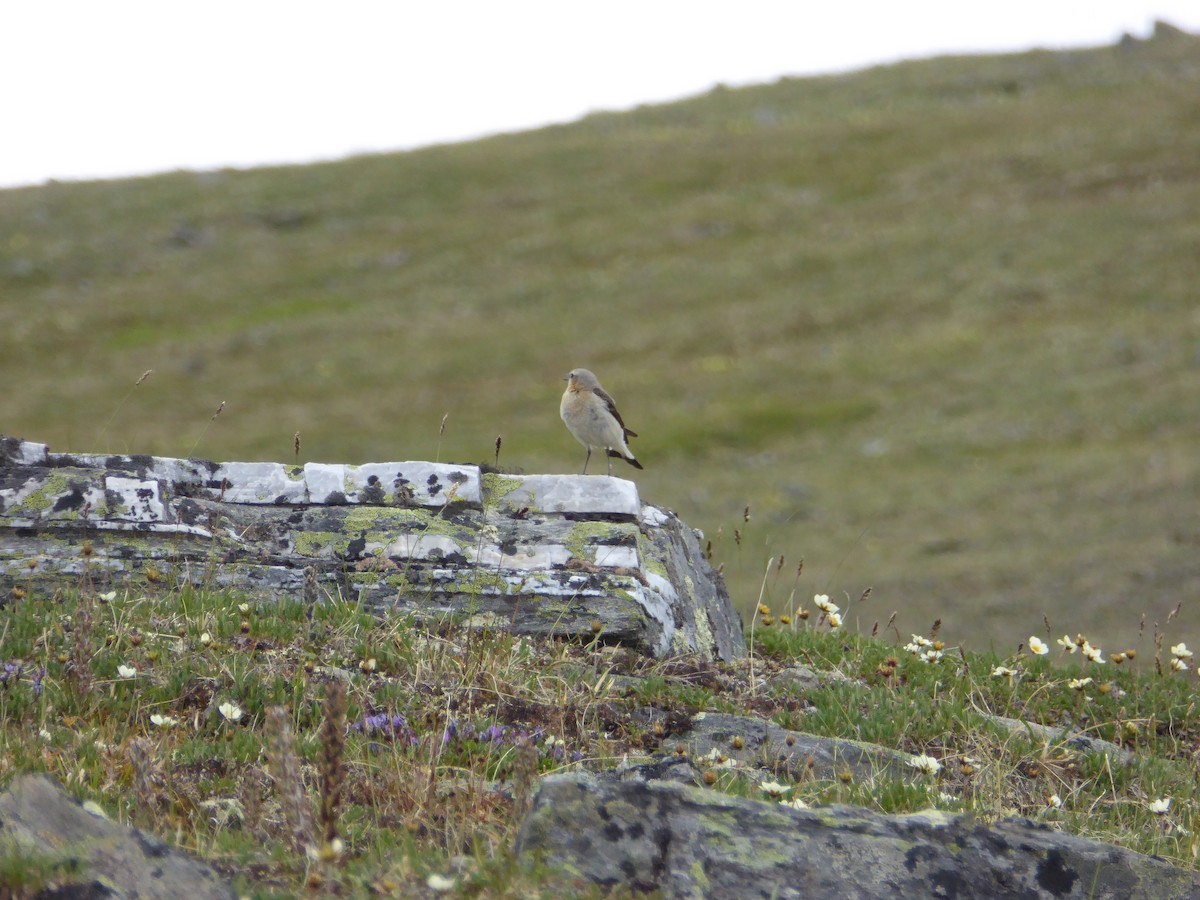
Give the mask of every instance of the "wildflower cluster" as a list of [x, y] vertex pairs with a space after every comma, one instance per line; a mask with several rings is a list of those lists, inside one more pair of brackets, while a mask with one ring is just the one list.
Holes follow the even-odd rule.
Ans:
[[[1188, 649], [1185, 643], [1182, 642], [1171, 647], [1170, 651], [1172, 655], [1170, 666], [1173, 671], [1187, 671], [1189, 667], [1189, 660], [1194, 656], [1193, 652]], [[1200, 672], [1200, 668], [1196, 671]]]
[[904, 649], [926, 663], [932, 664], [941, 660], [944, 655], [944, 646], [942, 642], [933, 640], [914, 634], [911, 642], [905, 645]]
[[828, 595], [824, 594], [814, 595], [814, 605], [821, 610], [829, 624], [831, 629], [835, 630], [841, 627], [843, 620], [839, 607], [830, 601]]
[[[486, 750], [506, 746], [539, 745], [541, 756], [561, 762], [567, 756], [563, 740], [545, 732], [539, 727], [529, 731], [495, 723], [482, 727], [468, 721], [462, 724], [451, 718], [442, 730], [440, 741], [442, 748]], [[413, 747], [418, 745], [419, 737], [404, 715], [382, 712], [366, 716], [349, 726], [352, 730], [374, 738], [403, 743]], [[583, 755], [577, 751], [571, 754], [570, 762], [579, 762]]]
[[1086, 637], [1077, 634], [1075, 638], [1065, 635], [1055, 642], [1062, 647], [1070, 654], [1078, 652], [1086, 659], [1097, 664], [1102, 664], [1106, 662], [1102, 657], [1101, 649], [1090, 644]]
[[[0, 673], [0, 688], [7, 688], [10, 683], [14, 685], [20, 681], [22, 673], [26, 670], [24, 662], [20, 660], [5, 662]], [[29, 674], [33, 697], [40, 697], [43, 689], [43, 683], [46, 673], [45, 665], [35, 669], [31, 670]]]

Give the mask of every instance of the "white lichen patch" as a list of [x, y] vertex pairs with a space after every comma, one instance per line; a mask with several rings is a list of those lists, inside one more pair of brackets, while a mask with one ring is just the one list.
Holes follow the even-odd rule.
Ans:
[[[105, 490], [110, 499], [110, 516], [128, 521], [155, 523], [161, 522], [167, 517], [160, 496], [158, 482], [110, 475], [105, 477]], [[118, 498], [116, 502], [111, 501], [113, 497]]]
[[209, 480], [207, 493], [211, 497], [230, 503], [261, 504], [304, 504], [310, 502], [306, 482], [290, 479], [284, 465], [277, 463], [255, 463], [233, 462], [221, 465]]
[[488, 544], [481, 547], [471, 555], [472, 561], [483, 567], [492, 568], [527, 570], [548, 569], [552, 567], [565, 565], [572, 555], [563, 544], [544, 544], [521, 546], [510, 552], [495, 544]]
[[532, 475], [519, 478], [519, 485], [497, 499], [499, 506], [504, 509], [536, 508], [544, 512], [636, 516], [641, 509], [636, 484], [622, 479], [602, 476], [570, 476]]
[[454, 554], [464, 555], [464, 550], [458, 542], [446, 535], [423, 533], [419, 534], [402, 534], [385, 547], [384, 555], [395, 558], [412, 559], [443, 558]]

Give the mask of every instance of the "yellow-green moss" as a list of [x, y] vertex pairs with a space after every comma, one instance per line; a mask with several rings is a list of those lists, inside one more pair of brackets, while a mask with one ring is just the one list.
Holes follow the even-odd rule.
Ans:
[[486, 473], [481, 475], [481, 486], [483, 503], [485, 508], [493, 508], [500, 499], [518, 488], [524, 483], [522, 479], [516, 478], [507, 478], [494, 473]]
[[601, 539], [622, 538], [639, 533], [637, 527], [631, 524], [607, 522], [577, 522], [572, 527], [564, 544], [575, 558], [592, 560], [584, 555], [587, 544], [596, 542]]
[[51, 507], [52, 503], [69, 488], [69, 482], [63, 473], [53, 473], [46, 481], [44, 485], [29, 494], [16, 509], [17, 512], [27, 514], [44, 512]]
[[343, 533], [310, 531], [297, 534], [294, 541], [295, 552], [302, 556], [318, 558], [326, 555], [324, 551], [328, 550], [343, 554], [345, 553], [352, 538]]

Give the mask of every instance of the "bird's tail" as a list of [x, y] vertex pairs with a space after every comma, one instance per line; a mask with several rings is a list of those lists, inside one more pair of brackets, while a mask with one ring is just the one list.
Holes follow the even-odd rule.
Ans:
[[610, 457], [620, 458], [624, 460], [634, 467], [640, 470], [645, 469], [631, 454], [627, 456], [623, 453], [616, 450], [608, 449], [606, 454]]

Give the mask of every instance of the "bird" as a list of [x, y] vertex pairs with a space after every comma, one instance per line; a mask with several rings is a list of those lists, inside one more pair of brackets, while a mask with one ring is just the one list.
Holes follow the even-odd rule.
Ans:
[[564, 377], [567, 386], [560, 403], [560, 415], [570, 432], [587, 450], [582, 474], [586, 475], [592, 448], [604, 449], [608, 458], [608, 475], [612, 474], [611, 458], [620, 457], [639, 470], [643, 468], [628, 447], [627, 439], [638, 435], [625, 426], [612, 398], [601, 386], [597, 378], [589, 369], [577, 368]]

